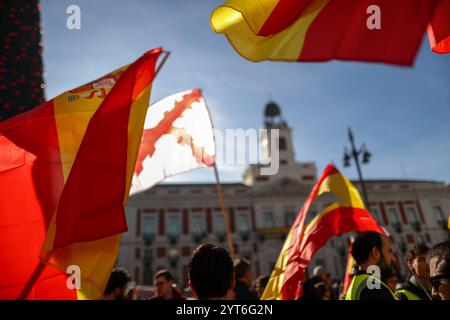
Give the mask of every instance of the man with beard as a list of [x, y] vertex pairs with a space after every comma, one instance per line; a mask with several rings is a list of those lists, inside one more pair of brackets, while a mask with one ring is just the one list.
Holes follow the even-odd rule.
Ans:
[[395, 294], [399, 300], [431, 300], [431, 284], [429, 280], [429, 268], [426, 259], [426, 255], [430, 248], [423, 244], [417, 244], [405, 254], [405, 259], [407, 266], [411, 273], [410, 279], [405, 283], [401, 285], [401, 287]]
[[119, 268], [113, 270], [111, 274], [104, 293], [104, 300], [122, 300], [126, 299], [127, 284], [131, 281], [131, 277], [125, 269]]
[[394, 258], [390, 240], [386, 235], [382, 235], [376, 232], [369, 231], [361, 233], [357, 236], [352, 246], [352, 254], [358, 266], [358, 271], [352, 280], [346, 296], [346, 300], [397, 300], [391, 290], [381, 279], [381, 274], [386, 272], [391, 268], [391, 264]]

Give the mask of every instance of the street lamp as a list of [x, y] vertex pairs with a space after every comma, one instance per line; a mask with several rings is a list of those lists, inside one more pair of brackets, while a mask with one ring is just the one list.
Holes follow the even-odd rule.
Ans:
[[350, 141], [351, 149], [350, 153], [346, 147], [344, 149], [344, 154], [343, 161], [344, 167], [350, 167], [352, 157], [355, 162], [359, 178], [359, 180], [362, 190], [365, 204], [367, 209], [370, 211], [370, 207], [367, 194], [366, 189], [362, 175], [360, 164], [360, 160], [359, 158], [361, 155], [362, 159], [362, 164], [368, 164], [372, 155], [367, 149], [366, 145], [364, 144], [358, 149], [355, 147], [354, 138], [351, 128], [348, 128], [348, 136]]

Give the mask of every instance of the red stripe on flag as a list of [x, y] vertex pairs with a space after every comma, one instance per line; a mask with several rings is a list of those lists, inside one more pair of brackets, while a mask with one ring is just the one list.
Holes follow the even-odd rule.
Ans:
[[63, 173], [60, 162], [60, 153], [53, 105], [53, 101], [49, 101], [38, 107], [20, 115], [0, 123], [0, 239], [2, 249], [0, 256], [0, 299], [77, 299], [76, 290], [69, 290], [66, 285], [67, 274], [51, 267], [41, 264], [39, 254], [46, 237], [47, 229], [64, 186]]
[[269, 36], [273, 34], [277, 33], [283, 30], [296, 21], [299, 17], [305, 8], [309, 6], [314, 0], [279, 0], [278, 4], [275, 7], [269, 16], [260, 30], [257, 36]]
[[[380, 0], [376, 1], [370, 0], [355, 1], [351, 0], [341, 0], [329, 2], [312, 23], [307, 32], [303, 48], [298, 61], [323, 61], [332, 59], [387, 62], [402, 65], [411, 65], [417, 52], [424, 33], [438, 3], [438, 0]], [[368, 29], [367, 20], [373, 13], [367, 13], [367, 8], [371, 5], [378, 5], [380, 10], [381, 29]]]
[[[127, 164], [128, 126], [129, 116], [133, 97], [137, 96], [137, 88], [143, 89], [151, 83], [157, 59], [162, 49], [156, 49], [146, 54], [129, 66], [105, 99], [90, 121], [68, 178], [59, 203], [56, 219], [56, 232], [54, 244], [54, 248], [62, 247], [77, 242], [82, 242], [95, 240], [126, 231], [127, 227], [123, 204], [125, 193], [125, 188]], [[151, 74], [143, 70], [145, 69], [153, 70]]]

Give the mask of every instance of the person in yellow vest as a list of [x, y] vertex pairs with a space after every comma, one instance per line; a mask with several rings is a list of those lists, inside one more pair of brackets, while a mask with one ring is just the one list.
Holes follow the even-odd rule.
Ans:
[[430, 248], [423, 244], [417, 244], [405, 254], [405, 261], [407, 266], [411, 273], [410, 279], [405, 283], [401, 285], [400, 289], [395, 292], [396, 297], [400, 300], [431, 300], [431, 283], [429, 280], [429, 267], [426, 259], [426, 255]]
[[348, 300], [397, 300], [393, 292], [381, 279], [381, 274], [391, 268], [392, 263], [395, 259], [391, 245], [390, 239], [386, 235], [382, 235], [376, 232], [369, 231], [367, 232], [359, 233], [352, 245], [352, 255], [358, 266], [358, 271], [353, 277], [352, 281], [348, 289], [345, 299]]

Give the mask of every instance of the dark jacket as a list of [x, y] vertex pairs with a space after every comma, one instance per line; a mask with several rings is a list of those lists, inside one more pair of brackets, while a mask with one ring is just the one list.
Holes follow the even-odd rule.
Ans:
[[234, 290], [236, 295], [235, 299], [238, 300], [259, 300], [257, 293], [249, 289], [245, 283], [239, 280], [236, 280]]
[[[175, 301], [176, 300], [186, 300], [186, 298], [182, 296], [180, 292], [173, 288], [172, 287], [173, 293], [173, 298], [169, 300]], [[155, 297], [151, 297], [149, 300], [157, 301], [158, 300], [163, 300], [162, 297], [158, 296], [153, 296]]]
[[[425, 293], [423, 289], [417, 286], [410, 280], [408, 280], [408, 281], [402, 284], [399, 289], [403, 289], [407, 290], [421, 298], [423, 300], [430, 300], [429, 296]], [[396, 292], [395, 294], [398, 299], [401, 300], [408, 300], [408, 299], [404, 294], [400, 292]]]

